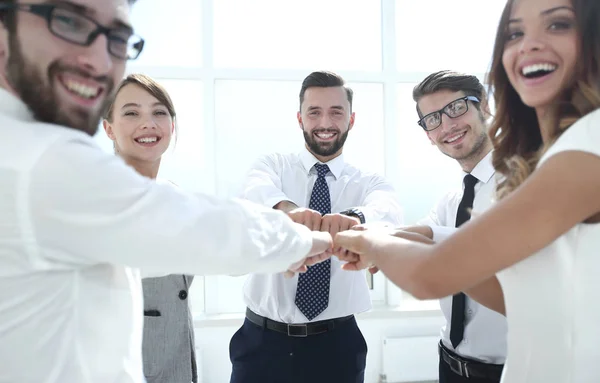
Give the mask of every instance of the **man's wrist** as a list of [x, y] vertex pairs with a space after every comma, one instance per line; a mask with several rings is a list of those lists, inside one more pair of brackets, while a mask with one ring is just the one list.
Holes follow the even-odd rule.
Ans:
[[358, 209], [356, 208], [351, 208], [340, 212], [340, 214], [353, 217], [358, 219], [360, 224], [364, 224], [366, 222], [364, 214]]
[[420, 234], [428, 238], [433, 240], [434, 233], [432, 228], [430, 227], [432, 226], [424, 225], [413, 225], [415, 226], [400, 227], [399, 229], [403, 231], [415, 233]]
[[300, 208], [297, 205], [290, 201], [286, 200], [282, 201], [273, 206], [274, 209], [284, 211], [282, 212], [288, 213], [293, 210]]

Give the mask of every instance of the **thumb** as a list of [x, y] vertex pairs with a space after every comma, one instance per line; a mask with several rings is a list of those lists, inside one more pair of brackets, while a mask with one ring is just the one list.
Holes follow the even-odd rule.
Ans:
[[349, 231], [345, 231], [337, 233], [334, 239], [334, 248], [342, 248], [350, 251], [357, 254], [361, 254], [363, 245], [363, 232], [359, 231], [347, 230]]

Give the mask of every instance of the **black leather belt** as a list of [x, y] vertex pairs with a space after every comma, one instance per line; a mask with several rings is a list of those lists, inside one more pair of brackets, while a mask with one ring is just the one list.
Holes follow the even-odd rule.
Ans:
[[504, 365], [498, 364], [489, 364], [470, 359], [467, 359], [458, 355], [447, 348], [440, 341], [439, 346], [439, 352], [443, 361], [448, 364], [451, 370], [458, 375], [468, 378], [482, 378], [487, 379], [500, 380]]
[[335, 326], [354, 318], [354, 315], [350, 315], [345, 317], [302, 324], [290, 324], [274, 321], [268, 318], [259, 315], [248, 309], [246, 311], [246, 318], [251, 322], [263, 328], [265, 328], [285, 334], [292, 337], [306, 337], [311, 335], [315, 335], [327, 332], [333, 330]]

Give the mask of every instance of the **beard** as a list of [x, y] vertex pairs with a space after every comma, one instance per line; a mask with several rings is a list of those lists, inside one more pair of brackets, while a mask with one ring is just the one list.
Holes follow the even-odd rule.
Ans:
[[449, 157], [459, 161], [464, 160], [469, 160], [478, 157], [483, 151], [486, 147], [486, 142], [488, 139], [487, 133], [484, 130], [480, 135], [476, 137], [476, 139], [471, 148], [467, 153], [460, 155], [453, 155], [449, 153], [443, 152]]
[[[336, 130], [335, 131], [326, 129], [321, 129], [323, 130], [316, 129], [311, 132], [304, 131], [304, 126], [302, 126], [304, 138], [307, 145], [310, 151], [314, 154], [319, 156], [326, 157], [331, 156], [338, 152], [344, 145], [348, 135], [349, 129], [342, 133]], [[337, 133], [337, 137], [334, 141], [325, 143], [317, 141], [317, 139], [312, 134], [316, 132], [328, 132]]]
[[105, 76], [93, 77], [77, 68], [67, 66], [56, 60], [51, 63], [47, 72], [47, 81], [44, 81], [43, 74], [31, 63], [26, 60], [22, 52], [21, 47], [13, 33], [9, 38], [9, 45], [10, 53], [7, 63], [7, 79], [21, 99], [28, 107], [37, 121], [59, 125], [81, 131], [93, 136], [97, 132], [101, 117], [110, 102], [110, 98], [106, 97], [100, 109], [96, 111], [81, 107], [75, 107], [67, 108], [61, 105], [53, 89], [52, 82], [60, 73], [73, 73], [84, 78], [92, 79], [103, 84], [105, 94], [111, 95], [115, 83]]

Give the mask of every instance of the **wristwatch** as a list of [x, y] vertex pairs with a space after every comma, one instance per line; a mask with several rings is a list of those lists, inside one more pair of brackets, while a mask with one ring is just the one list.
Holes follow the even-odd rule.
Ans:
[[359, 218], [361, 224], [364, 224], [365, 222], [365, 218], [363, 213], [358, 209], [354, 208], [351, 208], [340, 212], [340, 214], [349, 216], [353, 216]]

